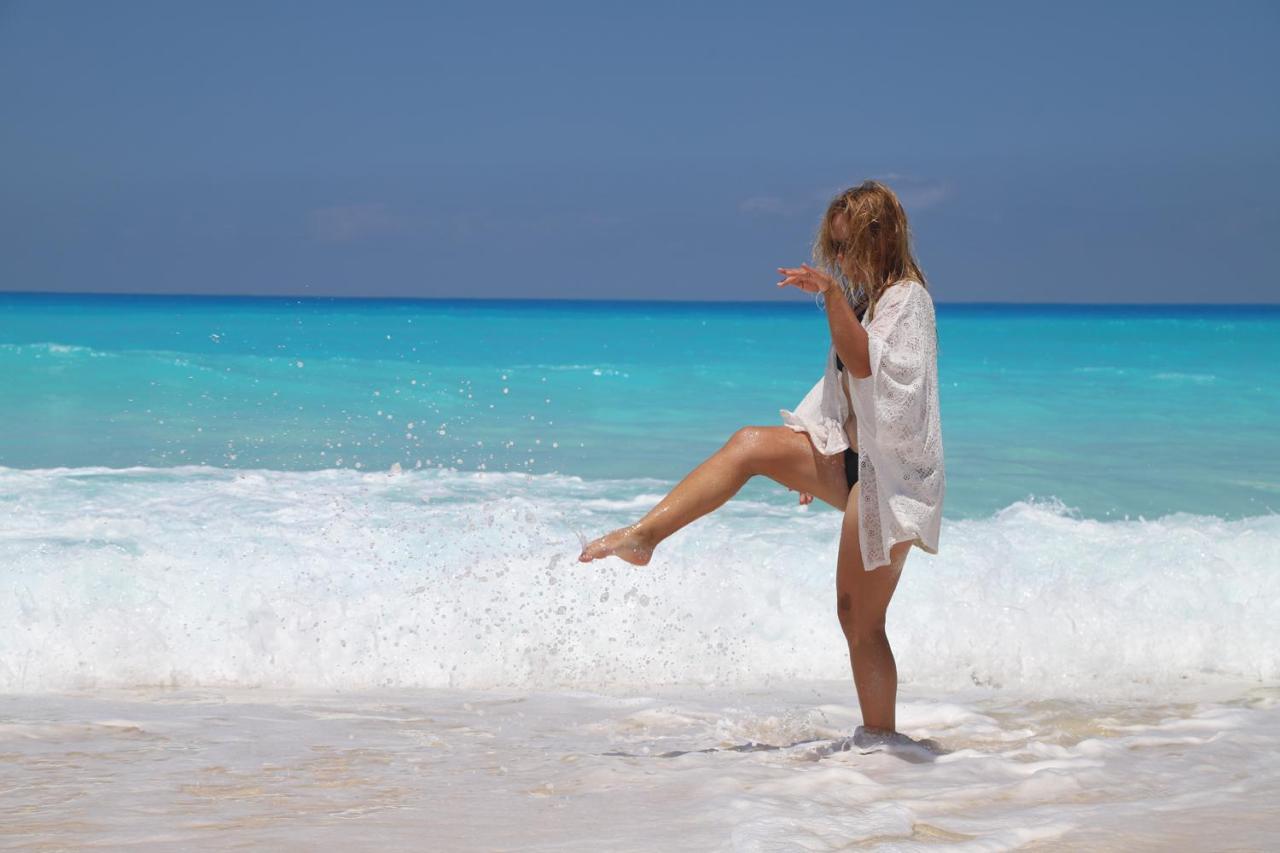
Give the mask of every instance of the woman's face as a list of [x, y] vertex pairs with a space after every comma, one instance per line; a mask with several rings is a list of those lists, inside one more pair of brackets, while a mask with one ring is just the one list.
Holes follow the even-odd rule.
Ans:
[[835, 256], [836, 262], [845, 277], [856, 286], [858, 282], [857, 270], [854, 265], [849, 243], [850, 237], [850, 231], [847, 217], [837, 216], [830, 222], [829, 233], [835, 246]]

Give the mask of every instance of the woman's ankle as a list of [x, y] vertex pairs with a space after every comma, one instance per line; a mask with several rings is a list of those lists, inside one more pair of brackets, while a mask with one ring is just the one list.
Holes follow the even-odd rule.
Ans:
[[642, 520], [626, 528], [637, 546], [652, 549], [662, 541], [662, 537], [655, 534], [651, 527]]

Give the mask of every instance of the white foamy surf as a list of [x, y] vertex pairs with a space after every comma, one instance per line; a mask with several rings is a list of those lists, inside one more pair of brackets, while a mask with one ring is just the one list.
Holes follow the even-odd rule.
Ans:
[[[640, 569], [615, 560], [579, 565], [580, 538], [636, 519], [670, 486], [658, 481], [586, 481], [567, 476], [427, 471], [387, 474], [253, 471], [191, 468], [0, 470], [0, 493], [7, 506], [0, 532], [4, 595], [0, 597], [0, 692], [25, 692], [146, 685], [365, 689], [377, 687], [588, 688], [695, 683], [744, 686], [848, 677], [848, 657], [834, 614], [833, 574], [841, 517], [832, 510], [740, 498], [662, 543], [652, 564]], [[890, 612], [889, 630], [904, 685], [946, 690], [981, 684], [1033, 696], [1111, 695], [1206, 682], [1270, 683], [1280, 679], [1280, 649], [1274, 641], [1274, 617], [1280, 597], [1280, 515], [1233, 520], [1187, 515], [1128, 521], [1081, 520], [1057, 503], [1017, 503], [988, 519], [945, 522], [940, 555], [913, 552]]]

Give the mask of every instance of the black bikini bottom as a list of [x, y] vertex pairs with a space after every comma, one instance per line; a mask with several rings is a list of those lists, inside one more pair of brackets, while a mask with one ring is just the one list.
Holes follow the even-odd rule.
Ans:
[[847, 447], [844, 451], [844, 466], [849, 488], [851, 489], [858, 479], [858, 453]]
[[[858, 453], [850, 448], [846, 448], [844, 452], [844, 463], [847, 480], [850, 490], [858, 479]], [[838, 355], [834, 358], [837, 371], [843, 371], [844, 367]]]

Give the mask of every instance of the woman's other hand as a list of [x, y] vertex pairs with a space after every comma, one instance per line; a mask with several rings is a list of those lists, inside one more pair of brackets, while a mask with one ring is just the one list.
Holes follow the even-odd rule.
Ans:
[[793, 286], [810, 293], [825, 293], [837, 286], [834, 280], [827, 272], [803, 264], [798, 268], [791, 268], [779, 267], [778, 272], [785, 277], [778, 283], [778, 287]]
[[803, 492], [799, 492], [799, 505], [808, 505], [814, 500], [814, 496], [811, 494]]

